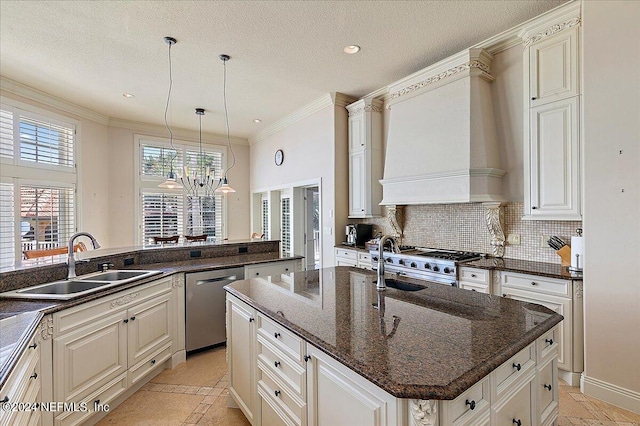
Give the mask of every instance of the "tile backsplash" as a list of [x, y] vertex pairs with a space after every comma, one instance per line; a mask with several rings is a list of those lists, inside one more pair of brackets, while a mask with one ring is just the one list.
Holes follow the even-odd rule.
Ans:
[[[490, 238], [485, 219], [485, 209], [481, 203], [411, 205], [404, 207], [404, 233], [401, 244], [457, 250], [491, 253]], [[520, 245], [507, 244], [505, 248], [505, 258], [519, 259], [560, 264], [560, 259], [553, 249], [547, 246], [542, 247], [540, 241], [542, 236], [557, 235], [569, 244], [571, 235], [576, 235], [576, 229], [582, 227], [581, 221], [556, 221], [522, 220], [524, 203], [520, 202], [511, 202], [504, 205], [505, 221], [505, 235], [517, 233], [520, 237]], [[362, 223], [373, 223], [375, 233], [392, 233], [392, 229], [386, 217], [354, 221]], [[386, 214], [386, 207], [382, 211]]]

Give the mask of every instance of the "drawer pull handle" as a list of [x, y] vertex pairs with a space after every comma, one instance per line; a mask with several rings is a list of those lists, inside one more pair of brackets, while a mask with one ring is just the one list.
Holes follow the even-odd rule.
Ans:
[[475, 289], [471, 289], [471, 291], [475, 292], [476, 290]]
[[29, 349], [33, 349], [37, 348], [38, 344], [37, 346], [37, 343], [33, 343], [33, 344], [28, 346]]
[[476, 278], [476, 274], [471, 274], [472, 279], [473, 278]]
[[285, 272], [286, 270], [288, 273], [289, 269], [290, 268], [285, 268]]
[[522, 364], [518, 363], [519, 364], [513, 363], [513, 368], [514, 368], [518, 371], [522, 370], [521, 369], [521, 365]]
[[282, 364], [278, 361], [276, 361], [275, 360], [274, 365], [276, 368], [280, 366]]
[[521, 426], [522, 424], [521, 420], [519, 419], [515, 420], [517, 419], [513, 419], [512, 423], [518, 425], [516, 426]]
[[129, 321], [129, 319], [124, 319], [123, 321], [126, 325]]
[[32, 379], [36, 379], [38, 376], [39, 375], [35, 372], [28, 378]]
[[130, 318], [131, 321], [135, 321], [136, 317], [134, 316]]
[[259, 272], [256, 272], [256, 276], [259, 276]]
[[533, 211], [534, 210], [538, 208], [536, 206], [532, 206]]
[[553, 345], [554, 342], [553, 339], [545, 339], [545, 342], [549, 345]]
[[94, 401], [94, 406], [98, 406], [100, 403], [100, 399], [98, 399]]
[[471, 401], [467, 400], [465, 401], [465, 405], [469, 405], [470, 409], [470, 410], [474, 410], [476, 406], [476, 404], [474, 400]]
[[531, 100], [533, 101], [537, 99], [536, 97], [532, 97]]
[[276, 332], [275, 331], [274, 336], [276, 339], [280, 337], [282, 335], [278, 332]]
[[311, 356], [307, 355], [304, 356], [304, 361], [307, 362], [311, 359]]
[[10, 397], [6, 396], [1, 400], [0, 399], [0, 403], [4, 403], [9, 402], [9, 398]]
[[533, 286], [536, 286], [538, 284], [535, 282], [531, 282], [532, 287]]
[[549, 391], [553, 390], [552, 389], [552, 385], [550, 384], [544, 384], [543, 387]]
[[155, 365], [156, 361], [154, 358], [152, 361], [151, 359], [151, 364], [154, 365]]
[[280, 397], [278, 396], [282, 393], [281, 392], [280, 390], [276, 390], [274, 393], [276, 397]]
[[36, 401], [33, 405], [33, 407], [37, 409], [38, 408], [40, 407], [40, 404], [37, 402]]
[[252, 317], [250, 317], [249, 320], [249, 322], [254, 322], [255, 319]]

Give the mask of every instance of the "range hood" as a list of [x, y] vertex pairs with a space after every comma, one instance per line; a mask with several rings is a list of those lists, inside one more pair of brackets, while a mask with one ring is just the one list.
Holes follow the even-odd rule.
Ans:
[[502, 177], [505, 173], [500, 167], [500, 157], [495, 126], [490, 85], [494, 79], [490, 74], [491, 55], [482, 49], [470, 49], [406, 78], [390, 87], [391, 95], [385, 106], [390, 109], [387, 136], [384, 175], [380, 182], [383, 187], [382, 205], [475, 202], [502, 201]]

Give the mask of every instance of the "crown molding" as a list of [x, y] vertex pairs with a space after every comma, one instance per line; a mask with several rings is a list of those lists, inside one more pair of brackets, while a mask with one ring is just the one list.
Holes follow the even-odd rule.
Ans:
[[356, 98], [351, 97], [338, 92], [333, 92], [324, 94], [319, 98], [296, 111], [275, 122], [253, 136], [249, 138], [249, 144], [253, 145], [281, 131], [299, 121], [310, 116], [315, 113], [327, 107], [334, 105], [344, 107], [356, 101]]
[[106, 125], [109, 123], [109, 117], [84, 107], [75, 104], [24, 84], [8, 78], [0, 76], [0, 90], [31, 100], [62, 111]]
[[[107, 126], [128, 129], [142, 134], [159, 135], [167, 135], [167, 130], [164, 125], [137, 122], [123, 119], [114, 118], [110, 118]], [[174, 139], [184, 139], [196, 141], [199, 139], [199, 132], [195, 130], [191, 130], [182, 128], [175, 128], [171, 127]], [[203, 132], [203, 142], [224, 145], [228, 143], [225, 135], [215, 133]], [[235, 137], [230, 137], [230, 143], [237, 145], [250, 145], [247, 139]]]

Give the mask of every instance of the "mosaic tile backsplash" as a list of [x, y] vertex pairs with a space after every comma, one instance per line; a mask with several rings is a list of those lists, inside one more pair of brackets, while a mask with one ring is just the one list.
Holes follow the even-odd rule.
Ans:
[[[485, 219], [485, 209], [481, 203], [411, 205], [404, 207], [404, 234], [401, 244], [436, 248], [491, 253], [490, 238]], [[576, 229], [582, 227], [582, 221], [522, 221], [524, 204], [520, 202], [505, 203], [505, 235], [517, 233], [520, 237], [520, 245], [506, 244], [504, 258], [509, 258], [561, 264], [560, 258], [553, 249], [547, 246], [542, 247], [540, 243], [542, 236], [555, 235], [570, 243], [570, 236], [576, 235]], [[386, 217], [356, 221], [363, 223], [373, 223], [375, 233], [392, 233], [392, 229]], [[383, 208], [385, 216], [387, 210]]]

